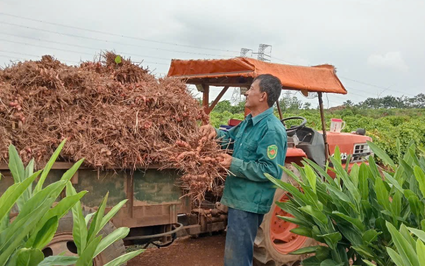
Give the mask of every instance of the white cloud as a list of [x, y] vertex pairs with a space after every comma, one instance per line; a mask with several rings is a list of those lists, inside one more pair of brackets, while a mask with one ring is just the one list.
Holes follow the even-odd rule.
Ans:
[[409, 68], [403, 59], [401, 53], [397, 51], [398, 52], [388, 52], [385, 54], [376, 54], [370, 55], [367, 61], [367, 64], [372, 67], [380, 68], [384, 68], [396, 70], [404, 72], [407, 72]]

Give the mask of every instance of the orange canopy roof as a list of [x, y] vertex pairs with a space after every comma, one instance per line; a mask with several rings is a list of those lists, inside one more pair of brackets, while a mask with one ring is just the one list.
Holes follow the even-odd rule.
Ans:
[[336, 75], [335, 68], [331, 65], [324, 65], [309, 67], [278, 64], [265, 62], [250, 58], [245, 58], [240, 57], [229, 59], [199, 60], [181, 60], [173, 59], [167, 76], [185, 78], [187, 83], [192, 84], [204, 83], [216, 86], [224, 85], [231, 86], [241, 86], [243, 83], [252, 82], [252, 79], [262, 74], [272, 74], [280, 79], [284, 89], [297, 90], [312, 92], [321, 92], [346, 94], [347, 92], [341, 82]]

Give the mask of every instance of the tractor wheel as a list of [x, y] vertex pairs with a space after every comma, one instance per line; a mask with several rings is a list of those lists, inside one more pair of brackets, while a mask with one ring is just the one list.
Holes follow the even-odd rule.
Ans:
[[[77, 248], [73, 240], [72, 232], [73, 226], [73, 220], [72, 213], [70, 212], [59, 221], [59, 225], [55, 235], [52, 240], [43, 250], [45, 257], [54, 255], [58, 255], [64, 252], [64, 256], [77, 256]], [[99, 266], [103, 265], [112, 260], [124, 254], [125, 254], [125, 249], [124, 242], [121, 240], [114, 243], [93, 259], [93, 266]], [[100, 232], [103, 238], [107, 235], [111, 233], [116, 229], [114, 225], [109, 221]], [[84, 216], [95, 211], [90, 211], [89, 209], [83, 208], [83, 212]]]
[[[307, 256], [303, 255], [289, 255], [289, 253], [304, 247], [312, 246], [318, 244], [315, 240], [289, 232], [298, 226], [296, 225], [277, 218], [277, 215], [284, 216], [292, 216], [278, 207], [274, 202], [279, 201], [286, 201], [289, 199], [285, 191], [277, 188], [270, 212], [265, 215], [263, 221], [258, 230], [254, 245], [254, 265], [261, 266], [261, 265], [274, 266], [292, 266], [301, 265], [301, 261]], [[281, 180], [288, 182], [290, 181], [288, 176], [284, 173]], [[292, 170], [293, 167], [289, 165], [284, 166]]]

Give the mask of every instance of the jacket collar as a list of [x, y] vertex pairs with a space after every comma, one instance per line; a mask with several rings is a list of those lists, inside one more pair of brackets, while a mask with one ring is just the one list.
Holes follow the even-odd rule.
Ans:
[[273, 114], [273, 107], [270, 107], [270, 108], [258, 115], [254, 117], [253, 118], [251, 114], [250, 113], [247, 117], [248, 120], [252, 120], [252, 122], [254, 126], [263, 119], [268, 116]]

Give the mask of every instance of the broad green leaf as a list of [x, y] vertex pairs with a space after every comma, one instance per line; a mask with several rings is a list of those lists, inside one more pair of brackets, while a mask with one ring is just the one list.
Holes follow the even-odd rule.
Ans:
[[337, 177], [341, 178], [343, 181], [344, 187], [346, 187], [350, 193], [351, 197], [357, 202], [360, 202], [361, 198], [360, 194], [357, 187], [355, 186], [354, 185], [347, 173], [343, 168], [342, 165], [337, 163], [335, 159], [336, 158], [330, 158], [331, 162], [334, 164], [334, 168], [337, 174]]
[[313, 224], [308, 218], [309, 216], [300, 210], [298, 209], [299, 205], [295, 204], [293, 200], [291, 198], [289, 201], [283, 202], [275, 202], [276, 205], [284, 211], [291, 214], [292, 215], [300, 221], [299, 225], [302, 225], [307, 227], [311, 227]]
[[87, 214], [85, 218], [85, 221], [87, 227], [91, 219], [96, 213], [97, 212], [92, 212], [94, 213]]
[[121, 64], [122, 63], [122, 59], [121, 56], [117, 55], [115, 58], [115, 63], [117, 64]]
[[425, 231], [414, 228], [408, 227], [408, 230], [414, 234], [421, 240], [425, 242]]
[[399, 254], [396, 251], [389, 247], [386, 247], [387, 252], [388, 254], [396, 265], [399, 266], [404, 266], [406, 265]]
[[377, 266], [371, 262], [367, 260], [361, 260], [368, 266]]
[[411, 191], [418, 192], [419, 190], [416, 179], [414, 173], [413, 169], [404, 159], [403, 161], [402, 159], [401, 164], [405, 172], [405, 175], [407, 179], [406, 181], [409, 183], [409, 188]]
[[[278, 165], [283, 171], [291, 177], [299, 184], [303, 183], [302, 182], [297, 175], [288, 169], [281, 165]], [[287, 170], [289, 171], [286, 171]]]
[[369, 141], [367, 141], [368, 144], [376, 156], [377, 155], [384, 163], [385, 164], [391, 166], [392, 170], [393, 169], [397, 168], [393, 161], [384, 150], [383, 150], [374, 143]]
[[312, 167], [313, 167], [316, 172], [317, 172], [329, 182], [327, 183], [330, 183], [335, 184], [329, 174], [321, 167], [312, 161], [306, 158], [304, 158], [304, 162], [305, 161]]
[[94, 257], [95, 257], [103, 251], [109, 246], [115, 242], [122, 239], [127, 236], [130, 230], [130, 229], [126, 227], [122, 227], [117, 229], [103, 238], [97, 247], [95, 253], [94, 252]]
[[344, 263], [338, 263], [331, 259], [327, 259], [325, 260], [319, 264], [321, 265], [319, 266], [344, 266]]
[[[352, 181], [354, 186], [357, 188], [359, 187], [359, 174], [360, 168], [358, 164], [354, 164], [352, 167], [350, 172], [349, 175]], [[347, 162], [347, 166], [349, 165]], [[347, 168], [346, 171], [348, 171]]]
[[[87, 192], [88, 191], [82, 191], [77, 194], [70, 196], [68, 196], [63, 199], [54, 207], [48, 210], [47, 212], [42, 218], [37, 225], [37, 226], [34, 230], [35, 232], [39, 231], [44, 224], [51, 218], [56, 216], [59, 220], [68, 213], [71, 209]], [[32, 246], [34, 241], [35, 241], [36, 234], [32, 234], [30, 238], [27, 242], [25, 246], [30, 247]]]
[[34, 207], [35, 207], [45, 201], [49, 201], [51, 205], [50, 206], [53, 204], [58, 197], [62, 190], [65, 186], [66, 182], [64, 181], [58, 181], [51, 184], [28, 200], [22, 209], [21, 209], [17, 218], [25, 216], [29, 213], [33, 211]]
[[425, 197], [425, 174], [423, 170], [418, 166], [415, 166], [414, 168], [414, 172], [416, 179], [419, 184], [419, 188], [421, 192], [423, 197]]
[[[64, 183], [62, 180], [57, 182], [53, 183], [35, 195], [27, 201], [18, 215], [9, 228], [11, 232], [5, 237], [7, 238], [11, 236], [14, 232], [14, 230], [22, 231], [21, 228], [28, 220], [32, 220], [35, 214], [41, 218], [54, 202], [57, 197], [57, 191], [62, 189]], [[41, 213], [34, 213], [35, 210], [39, 210], [42, 206]], [[28, 230], [28, 227], [25, 227], [24, 230]], [[35, 228], [31, 227], [30, 231]]]
[[35, 161], [33, 160], [35, 159], [31, 159], [31, 160], [28, 164], [25, 169], [25, 177], [28, 177], [33, 175]]
[[288, 253], [294, 255], [299, 255], [306, 254], [315, 253], [316, 251], [320, 246], [311, 246], [307, 247], [301, 248], [295, 251]]
[[4, 215], [3, 219], [0, 219], [0, 246], [2, 242], [1, 232], [5, 230], [9, 225], [10, 216], [10, 212]]
[[390, 204], [393, 220], [393, 224], [398, 226], [398, 218], [402, 219], [401, 218], [400, 216], [402, 209], [402, 194], [398, 191], [396, 191], [394, 195]]
[[425, 246], [423, 242], [419, 240], [417, 240], [416, 245], [416, 252], [418, 256], [418, 259], [420, 263], [420, 266], [425, 266]]
[[[410, 208], [413, 213], [416, 217], [423, 217], [424, 211], [424, 203], [420, 201], [418, 197], [413, 193], [409, 190], [405, 190], [405, 195], [408, 200]], [[411, 193], [406, 193], [409, 192]]]
[[313, 207], [309, 205], [310, 206], [306, 206], [300, 207], [301, 210], [315, 218], [319, 222], [323, 225], [327, 225], [328, 221], [328, 220], [327, 216], [323, 213], [317, 210], [313, 209]]
[[313, 227], [312, 225], [312, 234], [314, 239], [322, 243], [326, 242], [325, 241], [324, 239], [325, 238], [318, 236], [322, 234], [318, 226], [314, 225]]
[[353, 246], [352, 248], [363, 257], [368, 258], [372, 258], [374, 257], [372, 253], [372, 250], [366, 246], [364, 245], [360, 245], [362, 246]]
[[24, 166], [20, 157], [19, 158], [19, 154], [16, 149], [15, 146], [11, 145], [9, 147], [9, 169], [11, 172], [15, 183], [21, 182], [24, 180], [25, 172]]
[[410, 148], [409, 146], [408, 152], [413, 160], [413, 163], [416, 165], [420, 165], [420, 163], [416, 155], [416, 148], [413, 144]]
[[312, 189], [315, 194], [316, 192], [316, 180], [317, 178], [315, 173], [312, 168], [308, 165], [307, 165], [304, 167], [306, 176], [310, 186]]
[[[83, 254], [81, 253], [85, 250], [87, 243], [87, 229], [82, 211], [81, 203], [79, 201], [72, 207], [73, 223], [73, 230], [72, 232], [75, 245], [77, 246], [78, 254]], [[71, 182], [68, 181], [66, 185], [66, 195], [69, 196], [75, 195], [77, 194], [74, 187], [72, 186]]]
[[47, 176], [52, 167], [60, 153], [64, 145], [65, 145], [66, 140], [67, 139], [63, 140], [50, 158], [48, 162], [45, 166], [42, 174], [34, 190], [34, 193], [38, 193], [41, 190]]
[[368, 198], [369, 193], [368, 180], [368, 176], [370, 172], [368, 167], [366, 164], [362, 163], [360, 167], [359, 174], [359, 191], [361, 195], [362, 200], [367, 200]]
[[46, 215], [47, 218], [49, 219], [54, 216], [58, 216], [59, 219], [66, 215], [72, 208], [76, 204], [80, 201], [80, 199], [88, 192], [86, 191], [80, 191], [79, 193], [72, 195], [68, 196], [63, 199], [54, 207], [50, 209]]
[[307, 215], [298, 209], [300, 207], [298, 203], [292, 199], [289, 199], [289, 201], [286, 201], [282, 202], [276, 201], [275, 204], [284, 211], [291, 214], [295, 217], [302, 218], [303, 220], [305, 216]]
[[92, 265], [92, 261], [94, 257], [94, 253], [102, 238], [102, 236], [97, 236], [99, 237], [96, 237], [89, 243], [80, 256], [75, 265], [76, 266], [83, 266]]
[[326, 184], [327, 189], [331, 192], [331, 196], [332, 194], [332, 193], [336, 195], [332, 197], [335, 200], [341, 200], [349, 204], [354, 212], [355, 210], [356, 212], [356, 208], [355, 204], [352, 199], [348, 197], [345, 193], [341, 191], [329, 184]]
[[388, 183], [390, 183], [400, 192], [403, 194], [404, 193], [404, 189], [401, 186], [396, 179], [395, 179], [389, 174], [385, 172], [384, 173], [385, 178], [390, 182]]
[[53, 216], [55, 217], [50, 218], [41, 229], [37, 234], [33, 245], [31, 246], [34, 248], [41, 249], [45, 247], [53, 238], [55, 234], [59, 224], [59, 221], [57, 216]]
[[[25, 169], [25, 172], [24, 177], [25, 179], [33, 175], [34, 165], [34, 159], [32, 159], [28, 164]], [[31, 196], [32, 198], [32, 183], [27, 189], [24, 194], [23, 197], [24, 201], [27, 201]]]
[[301, 188], [304, 193], [306, 199], [306, 203], [311, 206], [320, 211], [324, 210], [323, 209], [323, 204], [318, 200], [318, 196], [313, 191], [311, 187], [303, 185], [301, 185]]
[[31, 184], [35, 179], [38, 176], [39, 172], [37, 172], [22, 182], [21, 183], [17, 183], [9, 187], [3, 194], [0, 198], [0, 219], [4, 218], [6, 214], [8, 214], [18, 199]]
[[[290, 184], [282, 181], [271, 176], [271, 175], [267, 173], [263, 174], [274, 184], [279, 188], [280, 188], [290, 193], [295, 200], [297, 200], [297, 202], [301, 202], [304, 204], [306, 204], [306, 198], [297, 188]], [[285, 169], [285, 171], [290, 171], [287, 169]]]
[[342, 239], [342, 235], [338, 232], [335, 232], [327, 234], [319, 235], [319, 237], [323, 237], [325, 239], [326, 243], [331, 249], [335, 250], [339, 241]]
[[324, 260], [329, 257], [330, 249], [327, 247], [323, 246], [319, 246], [316, 251], [316, 255], [315, 256], [320, 260]]
[[392, 239], [400, 255], [402, 260], [405, 264], [406, 265], [419, 266], [419, 263], [417, 255], [416, 255], [414, 247], [410, 246], [409, 242], [401, 235], [391, 223], [387, 222], [386, 221], [386, 225], [392, 237]]
[[377, 198], [379, 204], [385, 208], [386, 210], [390, 211], [389, 203], [389, 193], [383, 182], [380, 178], [376, 178], [378, 179], [375, 179], [375, 190]]
[[411, 234], [410, 233], [406, 226], [401, 226], [399, 230], [400, 233], [409, 244], [411, 246], [415, 248], [416, 245], [415, 240]]
[[289, 231], [291, 232], [298, 235], [305, 236], [311, 238], [313, 237], [312, 232], [310, 228], [302, 227], [299, 227], [295, 228]]
[[303, 266], [320, 266], [320, 264], [322, 260], [319, 260], [317, 257], [313, 256], [314, 257], [310, 257], [303, 260], [302, 263]]
[[77, 262], [78, 258], [79, 257], [75, 257], [57, 256], [50, 256], [46, 258], [37, 266], [47, 266], [66, 265], [73, 265]]
[[87, 238], [88, 240], [86, 241], [90, 242], [98, 233], [102, 228], [100, 227], [103, 217], [106, 206], [109, 193], [108, 191], [101, 204], [96, 212], [90, 225]]
[[136, 251], [130, 252], [123, 255], [105, 264], [104, 266], [118, 266], [128, 261], [137, 256], [143, 252], [145, 251], [143, 250], [138, 250]]
[[361, 246], [363, 243], [361, 232], [353, 226], [340, 223], [336, 223], [337, 230], [336, 231], [340, 232], [343, 236], [351, 242], [351, 245], [356, 246]]
[[353, 225], [358, 228], [361, 232], [365, 230], [365, 228], [363, 222], [357, 218], [354, 218], [342, 213], [337, 211], [333, 211], [332, 214], [337, 216], [345, 220], [349, 223]]
[[377, 231], [373, 229], [370, 229], [363, 233], [362, 238], [365, 243], [369, 244], [373, 242], [382, 232], [377, 232]]
[[23, 266], [37, 266], [44, 258], [44, 256], [40, 249], [32, 249], [22, 248], [17, 252], [16, 265]]
[[281, 216], [278, 215], [277, 217], [280, 219], [281, 219], [288, 222], [302, 226], [309, 226], [309, 222], [295, 217]]
[[372, 173], [371, 177], [374, 177], [375, 179], [380, 178], [380, 173], [379, 171], [376, 163], [373, 156], [369, 156], [369, 161], [368, 159], [369, 167], [369, 168]]
[[334, 152], [333, 158], [334, 158], [336, 163], [339, 164], [341, 164], [341, 157], [340, 150], [338, 146], [336, 146]]
[[[32, 212], [28, 213], [28, 215], [19, 217], [22, 214], [19, 214], [15, 221], [11, 225], [7, 230], [6, 236], [6, 240], [0, 247], [0, 266], [2, 261], [4, 263], [21, 244], [24, 239], [37, 223], [44, 213], [52, 204], [46, 199], [43, 203], [36, 208], [34, 208]], [[32, 203], [24, 205], [24, 208], [33, 205]], [[30, 199], [31, 201], [34, 197]]]

